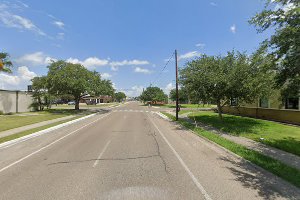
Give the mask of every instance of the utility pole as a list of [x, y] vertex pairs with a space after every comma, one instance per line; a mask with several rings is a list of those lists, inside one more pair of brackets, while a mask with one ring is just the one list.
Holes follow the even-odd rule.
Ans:
[[176, 73], [176, 121], [178, 121], [179, 103], [179, 99], [178, 90], [178, 70], [177, 55], [177, 50], [175, 50], [175, 57]]

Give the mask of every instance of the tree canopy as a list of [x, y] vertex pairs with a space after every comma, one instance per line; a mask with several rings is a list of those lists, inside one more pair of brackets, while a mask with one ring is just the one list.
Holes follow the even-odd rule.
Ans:
[[167, 101], [168, 97], [163, 91], [163, 90], [158, 87], [147, 87], [142, 93], [140, 96], [140, 100], [142, 100], [144, 102], [150, 101], [151, 102], [163, 102]]
[[241, 101], [249, 103], [253, 102], [258, 97], [268, 95], [273, 84], [272, 82], [274, 74], [270, 68], [272, 65], [272, 60], [266, 53], [266, 48], [261, 48], [250, 57], [249, 58], [246, 54], [238, 52], [228, 52], [226, 56], [211, 56], [203, 55], [198, 59], [188, 62], [184, 68], [180, 72], [180, 83], [188, 90], [190, 95], [195, 99], [206, 102], [209, 101], [216, 102], [220, 118], [222, 118], [221, 111], [223, 105], [228, 105], [231, 99], [237, 98]]
[[81, 64], [76, 64], [68, 63], [64, 61], [60, 60], [52, 63], [48, 66], [49, 70], [47, 76], [47, 83], [48, 89], [51, 94], [62, 95], [73, 95], [75, 102], [75, 109], [79, 109], [79, 102], [81, 97], [87, 94], [94, 95], [98, 95], [102, 94], [109, 95], [114, 95], [114, 90], [112, 84], [109, 80], [102, 80], [100, 74], [97, 72], [92, 72], [88, 70]]
[[[184, 103], [188, 102], [189, 98], [188, 97], [188, 93], [186, 89], [184, 88], [180, 88], [179, 90], [178, 88], [179, 103]], [[170, 92], [169, 97], [172, 101], [176, 101], [176, 89], [172, 89]]]
[[[277, 73], [276, 78], [277, 85], [283, 89], [283, 96], [293, 96], [295, 97], [300, 95], [300, 24], [300, 0], [268, 0], [266, 4], [265, 9], [261, 12], [255, 15], [249, 22], [257, 27], [258, 32], [262, 32], [266, 30], [271, 28], [275, 28], [275, 32], [267, 42], [270, 48], [271, 53], [274, 54], [275, 58], [276, 64], [275, 63]], [[270, 7], [273, 3], [277, 4], [275, 8]]]
[[11, 72], [11, 67], [13, 66], [12, 62], [9, 59], [9, 54], [7, 53], [2, 52], [2, 54], [0, 51], [0, 73], [1, 71], [4, 72], [11, 73], [12, 71]]
[[116, 101], [120, 102], [124, 100], [125, 98], [126, 100], [126, 94], [122, 92], [117, 92], [117, 94], [116, 92], [114, 96]]

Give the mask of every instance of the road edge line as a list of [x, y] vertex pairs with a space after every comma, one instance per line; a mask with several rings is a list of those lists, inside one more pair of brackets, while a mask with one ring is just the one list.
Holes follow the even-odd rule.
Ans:
[[198, 180], [190, 170], [188, 167], [177, 152], [164, 135], [151, 118], [148, 116], [150, 120], [153, 125], [158, 131], [161, 136], [168, 145], [169, 147], [172, 151], [176, 157], [179, 161], [182, 166], [191, 178], [192, 179], [194, 183], [203, 195], [204, 196], [206, 200], [212, 200], [211, 198], [204, 188]]
[[69, 125], [85, 119], [92, 117], [96, 115], [96, 113], [94, 113], [80, 118], [69, 121], [55, 126], [47, 128], [43, 130], [32, 133], [33, 134], [26, 135], [22, 137], [11, 140], [0, 144], [0, 149], [3, 149], [19, 143], [23, 142], [32, 138], [37, 137], [39, 136], [58, 129]]
[[49, 147], [58, 142], [71, 135], [88, 126], [109, 115], [111, 113], [108, 113], [93, 121], [73, 131], [57, 139], [45, 146], [39, 149], [16, 161], [8, 165], [7, 166], [0, 169], [0, 173], [13, 166], [34, 155]]

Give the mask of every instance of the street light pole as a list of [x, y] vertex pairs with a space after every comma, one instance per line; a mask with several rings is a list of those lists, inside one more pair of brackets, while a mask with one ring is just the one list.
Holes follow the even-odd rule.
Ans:
[[178, 90], [178, 69], [177, 54], [177, 50], [175, 50], [175, 57], [176, 73], [176, 121], [178, 121], [179, 103], [179, 99]]

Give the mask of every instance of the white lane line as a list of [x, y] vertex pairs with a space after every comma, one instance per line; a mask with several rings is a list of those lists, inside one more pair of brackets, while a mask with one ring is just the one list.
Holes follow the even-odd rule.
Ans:
[[93, 165], [93, 168], [96, 167], [99, 162], [99, 161], [106, 150], [111, 141], [110, 139], [106, 144], [105, 146], [99, 155], [97, 159]]
[[0, 168], [0, 173], [9, 168], [15, 165], [32, 156], [53, 145], [63, 139], [71, 135], [88, 126], [92, 124], [109, 115], [111, 113], [107, 113], [109, 114], [104, 115], [101, 117], [81, 127], [74, 131], [73, 131], [62, 137], [43, 147], [35, 151], [20, 159], [16, 161], [1, 169]]
[[69, 125], [85, 119], [95, 116], [97, 114], [92, 114], [90, 115], [76, 119], [60, 124], [43, 130], [27, 135], [16, 139], [5, 142], [0, 144], [0, 149], [3, 149], [8, 148], [14, 145], [24, 142], [28, 140], [42, 135], [53, 131], [58, 129]]
[[185, 163], [180, 156], [173, 147], [164, 135], [157, 126], [152, 119], [148, 116], [151, 122], [158, 131], [159, 132], [161, 136], [168, 145], [175, 155], [185, 170], [189, 175], [197, 187], [204, 196], [206, 200], [211, 200], [211, 198], [208, 194], [204, 188], [198, 180], [193, 174]]

